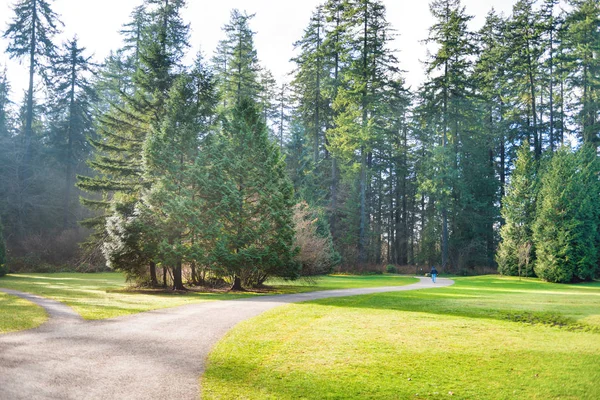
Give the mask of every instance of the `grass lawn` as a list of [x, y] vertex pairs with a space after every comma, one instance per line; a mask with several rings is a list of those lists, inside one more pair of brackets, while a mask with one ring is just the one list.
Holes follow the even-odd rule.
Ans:
[[512, 399], [600, 399], [600, 283], [576, 285], [560, 285], [531, 280], [486, 276], [469, 278], [456, 278], [454, 286], [446, 288], [329, 299], [280, 307], [236, 326], [212, 351], [202, 383], [203, 399], [407, 399], [411, 398]]
[[[54, 274], [10, 274], [0, 279], [0, 287], [8, 288], [47, 297], [67, 304], [84, 317], [91, 320], [108, 318], [156, 309], [206, 301], [228, 299], [266, 294], [249, 292], [243, 294], [223, 293], [139, 293], [122, 291], [127, 286], [123, 275], [119, 273], [82, 274], [78, 273], [58, 273]], [[279, 281], [267, 282], [273, 288], [267, 294], [293, 293], [320, 290], [361, 287], [404, 285], [416, 282], [417, 279], [390, 275], [380, 276], [329, 276], [321, 278], [315, 283], [308, 283], [302, 280], [293, 282]], [[0, 302], [0, 315], [6, 315], [3, 308]]]
[[16, 331], [34, 328], [40, 325], [47, 320], [47, 315], [43, 308], [35, 304], [21, 298], [0, 292], [0, 334]]

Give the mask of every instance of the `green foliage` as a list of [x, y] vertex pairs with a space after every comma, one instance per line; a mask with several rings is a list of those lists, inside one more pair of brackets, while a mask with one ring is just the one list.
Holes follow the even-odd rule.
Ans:
[[500, 231], [502, 240], [499, 246], [496, 258], [499, 273], [504, 275], [521, 276], [531, 276], [533, 272], [533, 267], [535, 260], [535, 248], [533, 244], [532, 228], [535, 217], [537, 194], [538, 189], [537, 180], [537, 164], [529, 148], [529, 143], [525, 142], [519, 150], [518, 156], [506, 195], [503, 200], [502, 213], [504, 224]]
[[57, 14], [52, 11], [51, 5], [51, 0], [20, 0], [12, 7], [15, 14], [13, 19], [2, 36], [9, 39], [10, 41], [7, 51], [12, 58], [19, 58], [29, 56], [33, 51], [34, 63], [30, 67], [40, 70], [54, 53], [55, 47], [52, 41], [54, 35], [58, 34], [61, 23]]
[[254, 33], [250, 28], [249, 24], [255, 14], [248, 14], [237, 9], [232, 9], [229, 23], [224, 26], [226, 38], [219, 42], [213, 62], [218, 83], [218, 88], [224, 111], [229, 110], [245, 97], [257, 101], [261, 89], [258, 78], [259, 68], [257, 53], [254, 44]]
[[600, 239], [598, 230], [600, 195], [600, 184], [597, 177], [600, 172], [600, 163], [594, 149], [589, 146], [585, 146], [575, 153], [563, 147], [555, 153], [541, 179], [541, 185], [535, 222], [533, 226], [533, 237], [536, 248], [537, 260], [535, 267], [536, 274], [547, 281], [564, 283], [594, 279], [598, 274], [599, 255], [598, 250]]
[[266, 126], [253, 102], [247, 98], [234, 107], [231, 118], [226, 121], [224, 132], [211, 138], [206, 148], [200, 153], [196, 171], [202, 198], [206, 203], [205, 213], [213, 228], [208, 230], [219, 233], [206, 240], [211, 243], [210, 254], [218, 274], [229, 276], [232, 281], [240, 280], [246, 286], [261, 285], [270, 275], [296, 279], [299, 273], [298, 264], [293, 260], [296, 251], [293, 247], [294, 230], [292, 221], [293, 193], [291, 183], [285, 173], [285, 167], [277, 146], [269, 141]]
[[105, 229], [106, 235], [102, 244], [102, 251], [109, 268], [125, 273], [127, 280], [140, 283], [148, 281], [147, 265], [152, 261], [152, 255], [153, 241], [141, 210], [137, 208], [135, 198], [120, 196], [119, 200], [113, 202], [111, 214], [106, 220]]
[[386, 268], [386, 272], [392, 274], [396, 274], [397, 272], [397, 267], [394, 265], [387, 265]]

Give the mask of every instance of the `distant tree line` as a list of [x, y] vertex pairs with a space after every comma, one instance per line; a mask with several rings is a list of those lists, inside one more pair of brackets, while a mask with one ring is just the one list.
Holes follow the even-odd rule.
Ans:
[[[60, 47], [53, 43], [62, 26], [50, 0], [19, 0], [14, 7], [14, 15], [3, 35], [10, 42], [6, 52], [29, 67], [29, 86], [21, 103], [12, 103], [6, 71], [0, 71], [0, 211], [11, 268], [78, 262], [82, 265], [105, 263], [140, 283], [182, 289], [185, 282], [198, 285], [224, 279], [235, 289], [263, 284], [269, 276], [295, 277], [326, 272], [339, 263], [339, 269], [367, 271], [383, 265], [439, 265], [445, 272], [470, 273], [498, 268], [502, 274], [540, 277], [559, 282], [594, 279], [599, 270], [597, 147], [600, 139], [600, 4], [594, 0], [569, 0], [566, 10], [555, 0], [518, 0], [509, 17], [491, 11], [479, 32], [469, 30], [471, 18], [459, 0], [432, 0], [430, 7], [434, 22], [425, 41], [435, 49], [425, 62], [426, 80], [419, 88], [407, 88], [394, 45], [395, 34], [382, 0], [327, 0], [314, 11], [297, 46], [291, 82], [279, 85], [259, 60], [253, 41], [252, 15], [234, 9], [211, 61], [198, 54], [190, 65], [186, 64], [190, 32], [182, 17], [184, 0], [144, 0], [121, 30], [124, 46], [112, 52], [101, 65], [95, 65], [75, 37]], [[77, 249], [80, 242], [86, 242], [84, 253]]]

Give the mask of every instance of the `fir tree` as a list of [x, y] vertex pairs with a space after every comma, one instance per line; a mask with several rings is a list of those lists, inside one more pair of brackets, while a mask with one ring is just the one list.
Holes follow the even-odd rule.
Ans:
[[[129, 221], [127, 226], [121, 228], [124, 232], [128, 226], [138, 226], [129, 222], [138, 217], [140, 207], [136, 205], [141, 196], [142, 190], [152, 187], [152, 174], [145, 173], [143, 158], [143, 148], [150, 131], [160, 132], [168, 111], [167, 106], [172, 85], [180, 71], [180, 62], [188, 45], [189, 27], [183, 23], [180, 13], [186, 2], [163, 0], [147, 0], [146, 5], [148, 21], [139, 50], [139, 64], [133, 77], [135, 91], [132, 95], [120, 92], [121, 102], [111, 106], [110, 111], [100, 118], [99, 131], [100, 139], [91, 141], [97, 153], [89, 165], [100, 173], [94, 177], [78, 177], [78, 187], [88, 192], [101, 194], [101, 200], [84, 200], [84, 204], [104, 211], [104, 215], [84, 222], [87, 226], [96, 228], [96, 236], [92, 241], [95, 245], [111, 238], [106, 231], [106, 218], [115, 212], [119, 213], [117, 220]], [[150, 279], [152, 286], [157, 284], [154, 260], [150, 262]], [[138, 260], [152, 260], [152, 256], [144, 257], [139, 256]], [[120, 243], [107, 247], [119, 249]], [[122, 214], [123, 211], [137, 214]], [[138, 245], [139, 250], [145, 246]], [[107, 244], [104, 247], [106, 255]], [[140, 277], [142, 281], [145, 275]]]
[[538, 276], [547, 281], [564, 283], [591, 280], [597, 277], [599, 257], [598, 250], [599, 241], [598, 222], [600, 212], [598, 208], [600, 188], [598, 177], [600, 170], [600, 164], [594, 147], [587, 145], [575, 153], [564, 147], [555, 153], [541, 179], [541, 186], [533, 231], [533, 237], [536, 249], [537, 260], [535, 266], [535, 271]]
[[87, 138], [93, 133], [92, 104], [97, 98], [88, 77], [94, 72], [90, 57], [83, 56], [85, 49], [78, 46], [77, 38], [74, 39], [64, 44], [62, 51], [54, 65], [54, 73], [57, 78], [54, 89], [54, 99], [53, 103], [54, 113], [57, 113], [58, 134], [54, 141], [61, 155], [60, 160], [66, 165], [65, 172], [64, 206], [63, 215], [63, 229], [71, 226], [73, 222], [71, 217], [73, 210], [71, 199], [72, 188], [75, 184], [75, 170], [85, 159], [89, 152]]
[[219, 274], [229, 276], [232, 282], [232, 290], [241, 290], [244, 285], [260, 285], [270, 276], [294, 278], [299, 274], [298, 265], [294, 261], [293, 237], [294, 233], [292, 220], [293, 194], [291, 183], [285, 173], [285, 166], [276, 144], [269, 141], [266, 127], [255, 104], [251, 100], [243, 99], [233, 110], [232, 115], [225, 125], [223, 134], [215, 136], [207, 148], [201, 153], [197, 171], [202, 198], [207, 202], [205, 211], [216, 226], [213, 230], [219, 233], [210, 242], [215, 244], [210, 253]]
[[219, 91], [225, 109], [231, 108], [243, 98], [250, 98], [257, 101], [260, 92], [259, 73], [259, 66], [257, 54], [254, 44], [254, 33], [248, 26], [255, 14], [248, 15], [234, 8], [231, 13], [230, 22], [223, 27], [226, 38], [220, 41], [213, 61], [218, 82]]
[[[435, 114], [428, 117], [439, 139], [440, 147], [433, 151], [434, 164], [437, 171], [433, 171], [432, 181], [427, 186], [435, 188], [437, 207], [441, 210], [442, 224], [442, 241], [441, 245], [442, 269], [447, 269], [451, 253], [450, 236], [461, 216], [457, 214], [460, 206], [456, 200], [460, 196], [457, 178], [463, 134], [470, 122], [467, 114], [471, 111], [470, 96], [471, 83], [469, 76], [472, 66], [471, 59], [475, 52], [474, 44], [467, 25], [472, 18], [461, 4], [460, 0], [439, 0], [431, 2], [430, 9], [437, 22], [431, 27], [427, 42], [441, 46], [428, 62], [427, 67], [428, 79], [425, 84], [425, 98], [428, 103], [426, 110]], [[463, 197], [467, 198], [468, 194], [464, 192]]]
[[31, 142], [33, 138], [34, 104], [34, 77], [36, 72], [44, 72], [47, 62], [55, 55], [55, 46], [52, 41], [54, 36], [59, 33], [59, 28], [62, 24], [59, 19], [58, 15], [51, 10], [51, 0], [21, 0], [14, 5], [13, 9], [15, 16], [2, 36], [10, 40], [7, 51], [11, 58], [20, 58], [28, 57], [29, 69], [29, 83], [27, 95], [25, 126], [25, 149], [24, 164], [26, 169], [30, 167], [32, 157]]
[[583, 142], [598, 147], [600, 140], [600, 120], [598, 116], [600, 111], [600, 52], [600, 4], [594, 0], [573, 0], [569, 2], [575, 9], [565, 18], [566, 32], [564, 39], [565, 56], [569, 64], [569, 80], [572, 87], [582, 95], [577, 103], [577, 121], [580, 126], [580, 135]]
[[532, 228], [535, 217], [538, 184], [536, 161], [529, 148], [529, 143], [524, 143], [519, 150], [514, 170], [511, 177], [502, 206], [502, 216], [505, 222], [500, 231], [501, 239], [496, 258], [499, 272], [504, 275], [521, 276], [531, 276], [534, 270], [521, 271], [522, 262], [519, 258], [519, 252], [526, 250], [529, 254], [532, 267], [535, 261], [535, 249], [533, 245]]

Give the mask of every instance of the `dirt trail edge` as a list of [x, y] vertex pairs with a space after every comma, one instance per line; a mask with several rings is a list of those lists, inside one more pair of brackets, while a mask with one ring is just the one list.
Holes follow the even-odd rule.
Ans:
[[45, 308], [49, 315], [49, 322], [36, 329], [0, 335], [0, 398], [4, 400], [31, 399], [199, 399], [199, 378], [203, 372], [206, 358], [213, 346], [237, 323], [284, 304], [327, 298], [452, 286], [453, 280], [440, 279], [434, 284], [427, 278], [420, 278], [420, 282], [404, 286], [336, 290], [287, 295], [269, 296], [194, 304], [98, 321], [84, 321], [67, 306], [51, 300], [6, 289], [0, 291], [25, 298]]

